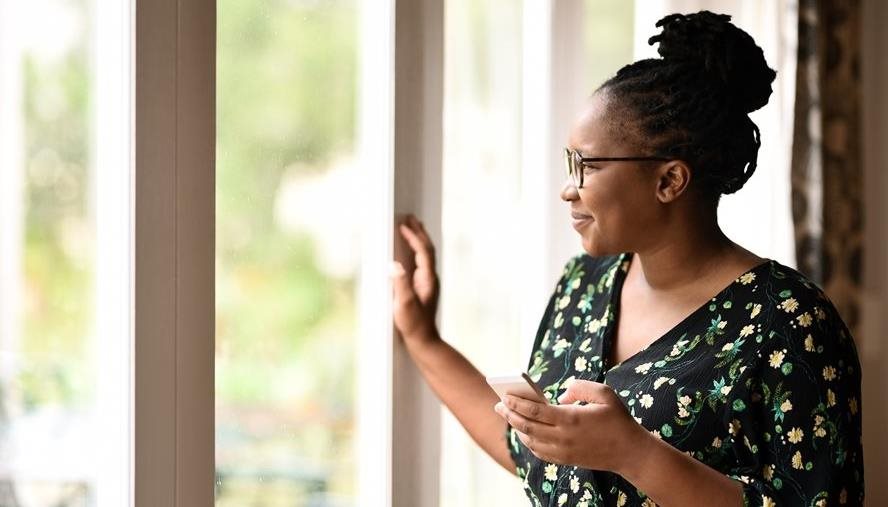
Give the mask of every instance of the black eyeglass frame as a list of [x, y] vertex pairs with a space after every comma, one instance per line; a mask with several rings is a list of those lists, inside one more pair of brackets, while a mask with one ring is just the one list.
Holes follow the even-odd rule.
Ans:
[[577, 189], [581, 189], [583, 182], [583, 167], [588, 164], [598, 162], [640, 161], [656, 161], [665, 162], [673, 159], [670, 158], [653, 156], [610, 157], [584, 157], [576, 151], [569, 148], [564, 148], [565, 163], [568, 177], [572, 180]]

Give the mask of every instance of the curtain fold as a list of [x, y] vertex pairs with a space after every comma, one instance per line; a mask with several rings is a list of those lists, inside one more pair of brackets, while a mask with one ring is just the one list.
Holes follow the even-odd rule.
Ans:
[[823, 287], [853, 334], [859, 341], [860, 304], [863, 245], [862, 181], [860, 128], [860, 0], [799, 0], [798, 25], [798, 62], [796, 72], [796, 96], [791, 170], [792, 208], [798, 269]]

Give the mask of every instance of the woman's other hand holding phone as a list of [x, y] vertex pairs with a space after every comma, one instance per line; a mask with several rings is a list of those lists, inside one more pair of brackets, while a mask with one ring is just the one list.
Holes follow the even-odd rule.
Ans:
[[494, 408], [515, 430], [520, 440], [539, 458], [550, 463], [573, 465], [589, 469], [606, 470], [621, 474], [626, 473], [645, 451], [647, 442], [655, 437], [633, 419], [612, 388], [604, 384], [576, 379], [558, 399], [560, 405], [551, 405], [508, 395]]

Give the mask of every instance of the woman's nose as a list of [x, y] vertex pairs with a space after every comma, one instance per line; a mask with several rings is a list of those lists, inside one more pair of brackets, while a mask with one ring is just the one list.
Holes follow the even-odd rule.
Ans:
[[576, 187], [569, 177], [567, 178], [561, 190], [560, 194], [561, 200], [569, 202], [579, 199], [579, 195], [578, 191]]

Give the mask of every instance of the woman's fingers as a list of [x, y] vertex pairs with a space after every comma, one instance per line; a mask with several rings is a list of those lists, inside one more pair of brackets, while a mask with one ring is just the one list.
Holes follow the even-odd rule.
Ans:
[[425, 228], [423, 223], [414, 215], [410, 215], [408, 218], [416, 230], [420, 238], [426, 245], [433, 249], [433, 243]]
[[557, 414], [552, 406], [550, 405], [525, 399], [517, 396], [505, 395], [503, 399], [504, 405], [513, 411], [529, 419], [548, 424], [555, 424], [557, 420]]
[[596, 382], [581, 380], [575, 380], [569, 385], [567, 389], [562, 395], [558, 397], [558, 402], [562, 404], [568, 404], [577, 402], [598, 403], [608, 404], [614, 400], [615, 396], [612, 388], [608, 385]]
[[391, 268], [391, 276], [396, 299], [396, 302], [400, 304], [404, 304], [408, 303], [416, 297], [410, 280], [405, 270], [400, 262], [396, 261], [392, 261]]
[[427, 269], [433, 272], [435, 267], [434, 254], [415, 231], [405, 224], [400, 224], [399, 230], [407, 243], [415, 253], [416, 265], [418, 269]]
[[558, 434], [557, 428], [551, 425], [530, 419], [511, 409], [505, 408], [501, 414], [512, 427], [523, 433], [546, 441], [550, 441], [557, 438]]
[[550, 443], [542, 441], [534, 436], [523, 433], [519, 430], [515, 430], [517, 436], [532, 453], [540, 459], [549, 463], [564, 464], [564, 461], [557, 458], [558, 452], [554, 445]]

